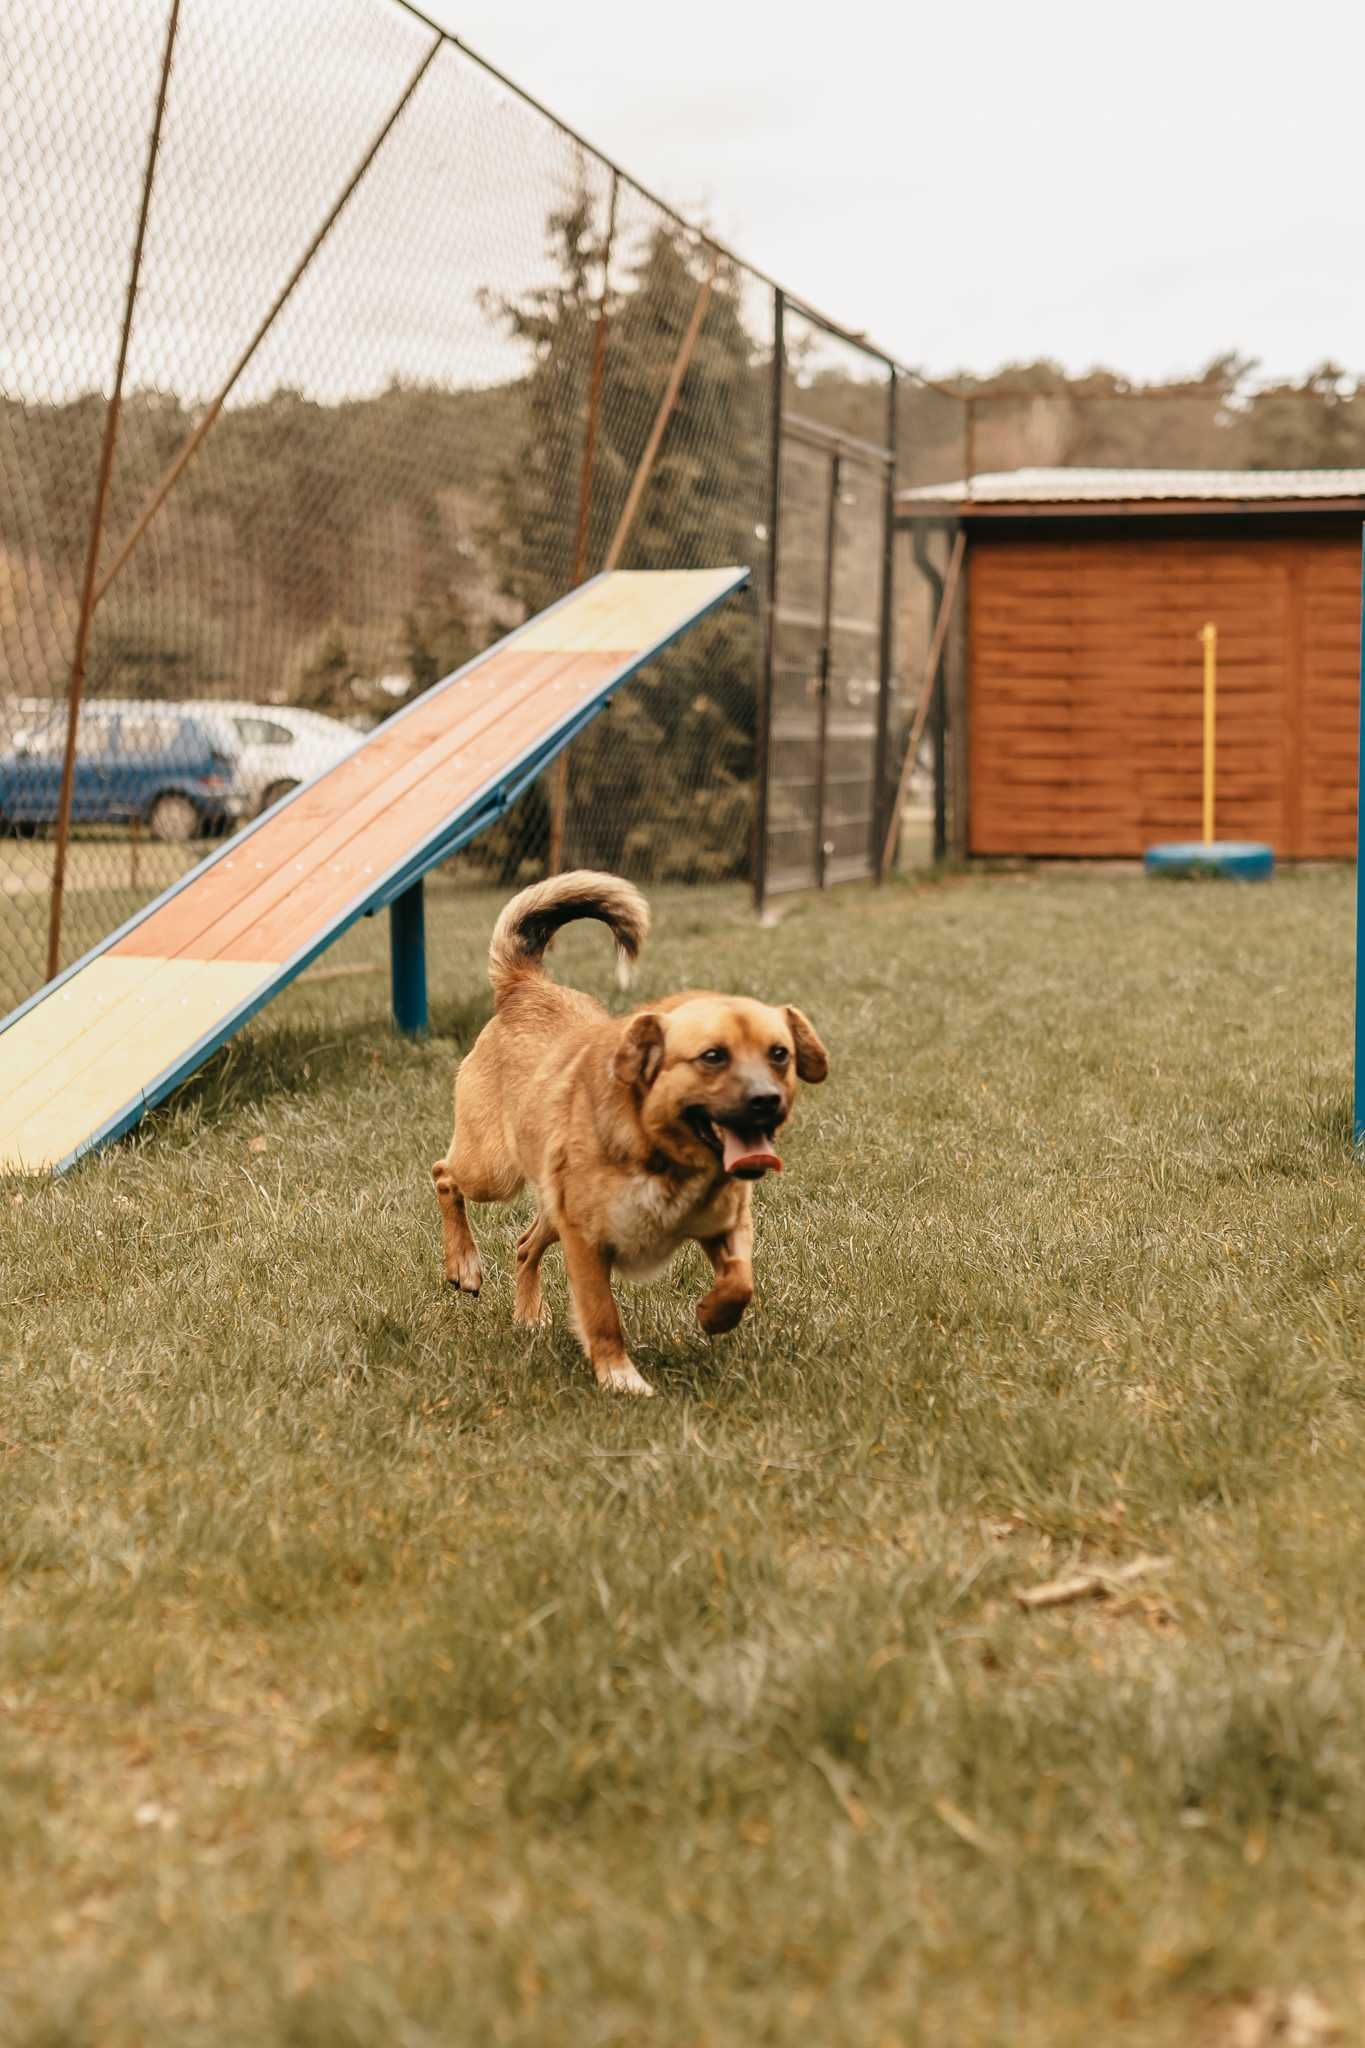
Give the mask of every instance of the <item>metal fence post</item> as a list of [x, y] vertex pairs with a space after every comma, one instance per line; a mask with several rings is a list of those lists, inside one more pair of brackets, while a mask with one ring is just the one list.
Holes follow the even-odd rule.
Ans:
[[935, 691], [933, 702], [934, 812], [933, 835], [933, 857], [936, 863], [942, 861], [947, 854], [947, 720], [946, 689], [941, 686]]
[[874, 768], [874, 788], [871, 815], [872, 854], [876, 882], [885, 881], [888, 857], [885, 853], [892, 681], [894, 648], [895, 502], [897, 475], [898, 380], [894, 366], [889, 370], [887, 444], [891, 460], [886, 467], [885, 486], [878, 708]]
[[180, 0], [171, 0], [126, 292], [114, 380], [106, 413], [84, 572], [80, 612], [68, 684], [66, 732], [59, 795], [49, 909], [47, 979], [55, 977], [60, 965], [61, 927], [80, 712], [90, 631], [97, 597], [95, 585], [119, 423], [125, 372], [180, 10]]
[[1365, 1145], [1365, 550], [1362, 546], [1362, 622], [1360, 714], [1358, 728], [1358, 744], [1356, 934], [1356, 956], [1353, 1144], [1358, 1147]]
[[389, 912], [392, 1006], [396, 1029], [405, 1036], [423, 1036], [428, 1030], [428, 1001], [425, 944], [424, 887], [420, 878], [392, 902]]
[[827, 850], [826, 837], [829, 709], [832, 645], [835, 566], [838, 538], [838, 511], [841, 487], [841, 455], [837, 447], [830, 458], [826, 520], [820, 644], [817, 674], [817, 723], [814, 822], [814, 874], [816, 886], [822, 890], [827, 886]]
[[782, 420], [785, 381], [784, 294], [780, 287], [773, 287], [773, 348], [771, 368], [766, 585], [764, 604], [764, 643], [756, 709], [753, 886], [754, 909], [761, 916], [766, 904], [771, 757], [771, 730], [776, 650], [779, 534], [781, 487]]

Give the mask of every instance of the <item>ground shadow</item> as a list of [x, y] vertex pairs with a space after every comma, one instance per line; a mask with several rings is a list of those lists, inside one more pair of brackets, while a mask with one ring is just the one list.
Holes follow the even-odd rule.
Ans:
[[[409, 1050], [408, 1042], [398, 1038], [382, 1014], [373, 1014], [330, 1026], [324, 1021], [309, 1025], [286, 1023], [247, 1031], [221, 1048], [142, 1120], [137, 1129], [139, 1139], [168, 1136], [173, 1126], [188, 1115], [195, 1125], [236, 1117], [247, 1108], [368, 1078], [376, 1060]], [[487, 1016], [487, 999], [476, 1002], [447, 1002], [433, 1008], [431, 1035], [422, 1042], [432, 1053], [456, 1057], [471, 1045]]]

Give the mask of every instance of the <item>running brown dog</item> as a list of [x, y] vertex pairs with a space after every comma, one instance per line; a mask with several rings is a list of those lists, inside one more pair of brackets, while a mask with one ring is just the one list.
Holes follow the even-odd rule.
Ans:
[[537, 1196], [537, 1213], [518, 1241], [514, 1321], [543, 1323], [540, 1261], [555, 1240], [562, 1242], [577, 1330], [600, 1387], [648, 1396], [653, 1390], [629, 1357], [611, 1282], [613, 1270], [633, 1280], [657, 1276], [685, 1240], [700, 1242], [714, 1269], [714, 1284], [697, 1305], [698, 1322], [710, 1336], [734, 1329], [753, 1295], [751, 1183], [782, 1166], [772, 1141], [791, 1110], [798, 1080], [822, 1082], [828, 1070], [826, 1049], [800, 1009], [691, 990], [616, 1019], [591, 997], [550, 981], [542, 956], [559, 928], [576, 919], [597, 919], [612, 931], [622, 964], [635, 960], [649, 928], [647, 903], [631, 885], [611, 875], [579, 870], [528, 888], [506, 905], [493, 931], [489, 961], [496, 1013], [458, 1069], [455, 1087], [456, 1130], [448, 1154], [432, 1168], [442, 1219], [446, 1281], [477, 1296], [483, 1275], [465, 1204], [508, 1201], [528, 1182]]

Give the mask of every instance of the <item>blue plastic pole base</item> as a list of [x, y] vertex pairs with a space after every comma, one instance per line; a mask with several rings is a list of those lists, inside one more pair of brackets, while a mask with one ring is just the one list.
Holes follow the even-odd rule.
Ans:
[[426, 968], [423, 882], [420, 877], [390, 905], [390, 949], [393, 1016], [397, 1030], [407, 1036], [423, 1036], [428, 1028], [428, 1002]]
[[1266, 881], [1273, 875], [1275, 862], [1272, 846], [1259, 842], [1213, 842], [1170, 842], [1150, 847], [1144, 855], [1144, 870], [1150, 875], [1181, 878], [1211, 876], [1248, 881]]

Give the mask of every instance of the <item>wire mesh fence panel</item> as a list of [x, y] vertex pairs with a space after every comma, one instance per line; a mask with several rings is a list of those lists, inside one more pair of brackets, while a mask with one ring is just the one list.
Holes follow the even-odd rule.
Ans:
[[[334, 762], [414, 695], [611, 560], [626, 568], [750, 565], [752, 587], [652, 664], [501, 822], [468, 846], [451, 872], [507, 882], [539, 875], [552, 857], [689, 882], [739, 877], [750, 871], [772, 440], [773, 287], [649, 196], [450, 38], [393, 0], [315, 0], [245, 12], [162, 0], [115, 0], [102, 10], [21, 13], [6, 31], [0, 286], [0, 1012], [33, 991], [46, 976], [50, 924], [67, 963], [180, 876], [208, 845]], [[837, 367], [818, 340], [819, 406], [861, 413], [865, 365]], [[73, 677], [82, 693], [72, 774], [62, 775]], [[116, 394], [121, 319], [132, 304], [131, 330]], [[90, 605], [83, 602], [87, 553], [98, 528]], [[96, 491], [104, 444], [113, 449], [106, 497]], [[65, 891], [53, 909], [59, 840]]]
[[[610, 560], [627, 569], [748, 563], [758, 571], [750, 590], [647, 669], [569, 752], [564, 860], [675, 880], [719, 879], [746, 873], [752, 790], [756, 659], [766, 461], [766, 334], [750, 326], [754, 305], [734, 264], [721, 263], [623, 179], [617, 193], [608, 252], [605, 225], [593, 230], [598, 257], [585, 280], [586, 322], [604, 315], [600, 406], [580, 408], [574, 443], [578, 471], [591, 450], [591, 486], [583, 567], [590, 574]], [[544, 854], [545, 790], [540, 787], [509, 820], [502, 838], [507, 873], [533, 866]], [[556, 510], [561, 549], [572, 539], [580, 500], [576, 489], [561, 497]], [[471, 860], [486, 860], [494, 845], [487, 840], [470, 848]]]
[[85, 14], [69, 20], [53, 10], [23, 10], [6, 22], [0, 79], [0, 123], [6, 169], [0, 181], [0, 610], [0, 913], [0, 1004], [29, 991], [45, 976], [48, 861], [33, 814], [42, 789], [56, 794], [65, 735], [48, 727], [51, 693], [69, 656], [79, 608], [80, 577], [95, 497], [105, 405], [101, 392], [114, 368], [124, 293], [124, 280], [164, 25], [155, 9], [128, 24], [124, 62], [109, 76], [106, 25]]
[[774, 616], [769, 749], [766, 888], [772, 893], [812, 886], [818, 881], [818, 839], [820, 828], [822, 650], [825, 644], [827, 563], [832, 469], [830, 453], [787, 436], [782, 443], [779, 500], [777, 594]]
[[784, 326], [776, 578], [773, 624], [765, 852], [761, 889], [765, 894], [862, 878], [876, 870], [887, 757], [897, 702], [894, 620], [884, 610], [890, 550], [891, 398], [888, 364], [796, 313]]
[[870, 875], [877, 855], [874, 840], [877, 806], [879, 697], [881, 692], [883, 544], [886, 515], [886, 480], [883, 468], [844, 454], [839, 465], [833, 537], [822, 848], [824, 880], [830, 884]]
[[[31, 992], [47, 975], [52, 932], [67, 962], [183, 872], [209, 842], [308, 780], [421, 690], [601, 567], [751, 566], [752, 588], [654, 663], [453, 871], [509, 883], [572, 860], [689, 882], [744, 876], [753, 857], [764, 646], [772, 640], [770, 786], [761, 855], [778, 887], [866, 872], [917, 697], [933, 582], [917, 568], [887, 630], [879, 457], [889, 438], [889, 361], [791, 301], [778, 365], [772, 284], [659, 203], [442, 31], [394, 0], [294, 0], [289, 8], [236, 10], [168, 0], [111, 0], [99, 9], [13, 11], [0, 81], [0, 1010]], [[899, 482], [913, 488], [1021, 465], [1331, 466], [1365, 462], [1365, 395], [1330, 364], [1296, 384], [1259, 385], [1231, 358], [1191, 386], [1135, 393], [1104, 373], [1072, 385], [1045, 365], [955, 392], [904, 374], [894, 389]], [[774, 369], [782, 368], [780, 410], [821, 431], [797, 445], [783, 431], [776, 533], [771, 533]], [[66, 708], [76, 682], [85, 698], [68, 775]], [[777, 613], [764, 615], [772, 547], [778, 547]]]

